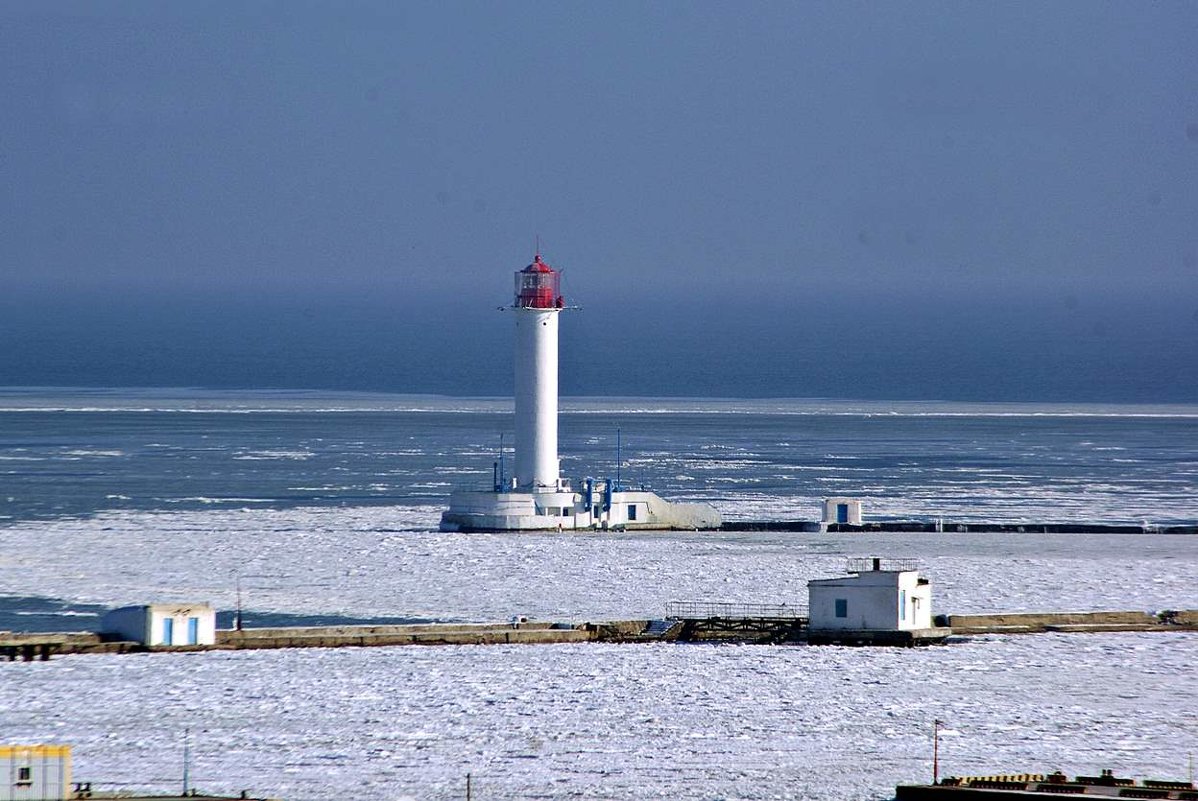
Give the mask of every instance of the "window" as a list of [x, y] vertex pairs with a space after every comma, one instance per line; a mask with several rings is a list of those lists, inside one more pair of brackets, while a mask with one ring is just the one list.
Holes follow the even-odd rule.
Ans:
[[847, 618], [847, 599], [835, 599], [835, 617], [840, 618]]
[[600, 507], [599, 505], [595, 505], [593, 506], [593, 510], [592, 512], [593, 516], [598, 517], [600, 514]]
[[906, 606], [906, 591], [902, 590], [900, 593], [900, 602], [899, 606], [900, 616], [900, 620], [906, 621], [906, 614], [905, 610]]
[[637, 508], [636, 504], [628, 504], [628, 512], [627, 516], [628, 520], [633, 521], [637, 520]]
[[31, 767], [19, 767], [17, 771], [17, 783], [32, 783], [32, 771]]

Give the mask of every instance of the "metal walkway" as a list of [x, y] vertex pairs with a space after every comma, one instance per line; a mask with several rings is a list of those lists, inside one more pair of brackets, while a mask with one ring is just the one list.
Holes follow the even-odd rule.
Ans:
[[808, 610], [804, 604], [755, 604], [716, 602], [674, 602], [667, 603], [667, 618], [683, 622], [678, 639], [685, 641], [716, 641], [766, 643], [798, 642], [806, 639], [809, 621]]

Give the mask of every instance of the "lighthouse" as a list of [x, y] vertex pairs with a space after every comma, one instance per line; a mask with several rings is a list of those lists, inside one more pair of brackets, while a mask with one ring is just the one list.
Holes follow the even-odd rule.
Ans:
[[565, 304], [560, 291], [560, 273], [545, 263], [537, 252], [532, 263], [515, 274], [515, 291], [512, 309], [515, 317], [515, 431], [516, 437], [515, 476], [517, 489], [534, 492], [561, 489], [560, 471], [557, 449], [558, 417], [558, 321]]
[[449, 506], [442, 514], [440, 528], [444, 531], [465, 532], [671, 530], [718, 529], [722, 521], [718, 511], [706, 504], [669, 502], [645, 488], [630, 489], [610, 478], [582, 478], [577, 492], [560, 474], [558, 454], [558, 329], [560, 313], [567, 308], [560, 289], [560, 273], [545, 262], [538, 251], [531, 264], [515, 273], [515, 295], [510, 309], [515, 319], [514, 387], [515, 476], [506, 477], [501, 454], [492, 467], [493, 482], [490, 489], [458, 489], [451, 494]]

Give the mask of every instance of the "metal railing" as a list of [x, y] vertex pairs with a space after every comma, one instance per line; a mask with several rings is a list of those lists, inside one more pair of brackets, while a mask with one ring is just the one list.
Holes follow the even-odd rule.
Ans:
[[914, 558], [848, 557], [846, 561], [846, 573], [863, 573], [875, 571], [915, 571], [919, 569], [919, 561]]
[[672, 601], [667, 604], [667, 619], [693, 620], [724, 619], [756, 619], [789, 620], [805, 618], [809, 615], [806, 604], [760, 604], [725, 602], [694, 602]]

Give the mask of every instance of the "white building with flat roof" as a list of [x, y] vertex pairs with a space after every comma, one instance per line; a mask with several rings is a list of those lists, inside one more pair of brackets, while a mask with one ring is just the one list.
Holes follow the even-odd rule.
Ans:
[[109, 611], [101, 619], [101, 633], [111, 638], [135, 642], [148, 646], [215, 645], [215, 609], [208, 603], [187, 604], [154, 604], [125, 607]]
[[824, 499], [822, 506], [821, 528], [826, 530], [827, 524], [838, 524], [861, 525], [863, 521], [863, 505], [860, 499], [848, 497], [830, 497]]
[[911, 560], [886, 560], [878, 558], [850, 559], [847, 576], [808, 581], [810, 627], [811, 633], [857, 631], [880, 632], [912, 631], [932, 628], [930, 580], [921, 576]]

